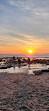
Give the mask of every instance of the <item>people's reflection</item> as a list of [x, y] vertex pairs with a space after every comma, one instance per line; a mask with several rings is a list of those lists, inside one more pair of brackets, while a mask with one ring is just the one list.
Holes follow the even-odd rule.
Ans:
[[21, 64], [18, 64], [19, 69], [21, 66]]
[[28, 58], [28, 69], [30, 69], [30, 58]]
[[15, 63], [13, 66], [13, 69], [15, 69]]
[[28, 64], [28, 68], [30, 68], [30, 64]]

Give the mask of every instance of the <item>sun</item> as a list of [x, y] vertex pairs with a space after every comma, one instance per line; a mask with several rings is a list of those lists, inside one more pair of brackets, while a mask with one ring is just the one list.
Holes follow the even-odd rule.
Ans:
[[28, 51], [31, 55], [33, 52], [33, 50], [28, 50]]

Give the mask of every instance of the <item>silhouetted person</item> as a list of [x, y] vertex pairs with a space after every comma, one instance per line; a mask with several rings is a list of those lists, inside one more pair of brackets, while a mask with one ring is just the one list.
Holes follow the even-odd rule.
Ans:
[[13, 60], [15, 60], [15, 56], [13, 56]]
[[21, 65], [21, 60], [19, 58], [18, 60], [18, 65], [19, 69]]
[[19, 58], [18, 60], [18, 64], [21, 64], [21, 60]]
[[26, 61], [24, 57], [23, 62], [25, 62]]
[[28, 64], [30, 64], [30, 58], [28, 58]]

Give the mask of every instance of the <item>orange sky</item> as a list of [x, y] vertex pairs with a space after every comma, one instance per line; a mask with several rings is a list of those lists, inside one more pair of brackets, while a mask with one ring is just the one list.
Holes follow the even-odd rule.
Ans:
[[[49, 53], [49, 40], [47, 37], [44, 41], [44, 39], [37, 39], [36, 37], [28, 36], [30, 35], [25, 35], [25, 37], [28, 39], [26, 40], [16, 38], [12, 37], [14, 38], [7, 37], [7, 38], [4, 36], [2, 36], [2, 38], [4, 41], [5, 42], [0, 42], [0, 54], [18, 54], [29, 55], [33, 55], [43, 53]], [[28, 50], [32, 50], [32, 54], [29, 53]], [[22, 35], [24, 36], [24, 34]], [[6, 40], [7, 40], [7, 41], [6, 42]], [[29, 40], [29, 41], [28, 42], [28, 40]]]

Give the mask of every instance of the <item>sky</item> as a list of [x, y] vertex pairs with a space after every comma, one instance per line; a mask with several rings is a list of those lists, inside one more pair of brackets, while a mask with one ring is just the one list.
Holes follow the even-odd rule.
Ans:
[[29, 54], [28, 51], [29, 50], [33, 50], [33, 55], [40, 54], [49, 54], [49, 0], [0, 0], [0, 54], [18, 54], [22, 55], [21, 54], [25, 55]]

